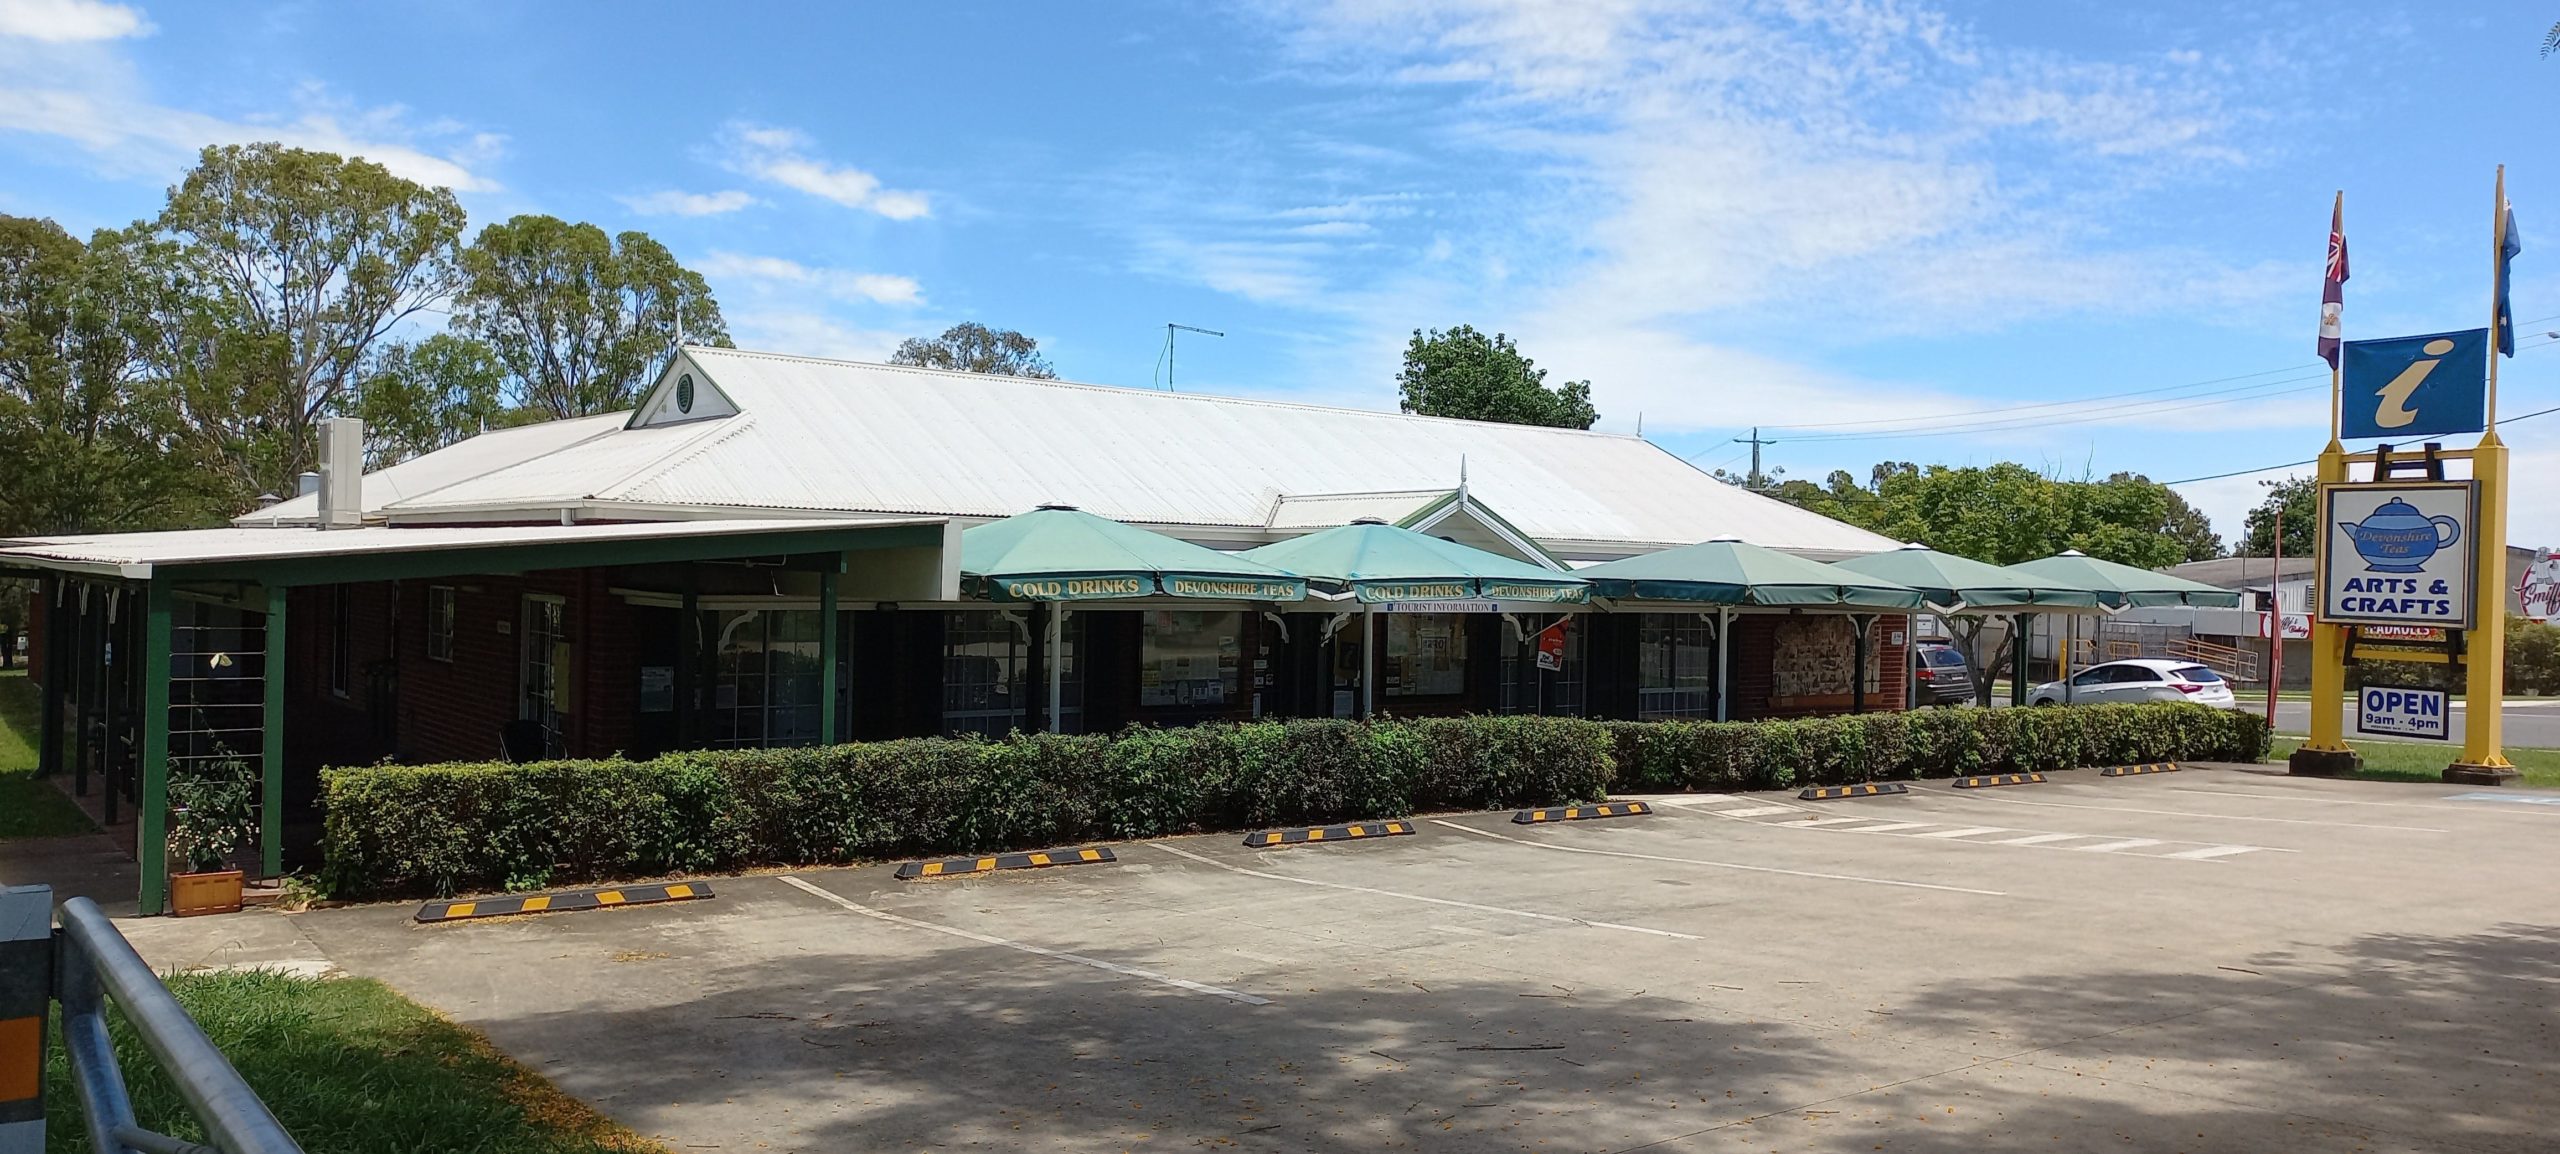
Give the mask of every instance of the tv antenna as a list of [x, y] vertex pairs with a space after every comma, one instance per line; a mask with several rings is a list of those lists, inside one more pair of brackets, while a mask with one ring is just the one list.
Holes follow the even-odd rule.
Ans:
[[1162, 376], [1166, 391], [1174, 391], [1174, 367], [1175, 335], [1177, 331], [1187, 331], [1208, 336], [1222, 338], [1226, 336], [1224, 332], [1187, 325], [1167, 322], [1167, 337], [1160, 361], [1163, 372]]

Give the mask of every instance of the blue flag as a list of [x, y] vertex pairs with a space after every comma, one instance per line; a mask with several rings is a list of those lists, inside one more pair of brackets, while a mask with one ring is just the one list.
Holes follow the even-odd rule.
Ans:
[[2495, 325], [2497, 348], [2500, 354], [2513, 357], [2515, 350], [2512, 314], [2510, 300], [2511, 262], [2521, 251], [2520, 239], [2516, 229], [2511, 203], [2502, 207], [2501, 232], [2502, 236], [2497, 263], [2495, 301]]

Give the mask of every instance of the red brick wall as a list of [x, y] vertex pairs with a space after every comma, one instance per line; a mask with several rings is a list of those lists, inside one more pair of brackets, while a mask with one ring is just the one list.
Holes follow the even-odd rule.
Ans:
[[[465, 577], [448, 582], [418, 583], [404, 602], [401, 725], [403, 761], [424, 762], [495, 760], [501, 756], [500, 726], [516, 716], [521, 598], [526, 584], [519, 578]], [[455, 589], [455, 614], [451, 661], [428, 658], [428, 589], [434, 585]]]
[[[637, 646], [631, 607], [609, 592], [609, 574], [594, 570], [561, 570], [511, 577], [470, 577], [411, 585], [403, 604], [402, 760], [416, 762], [493, 759], [501, 756], [500, 727], [517, 716], [524, 597], [531, 592], [563, 597], [563, 626], [572, 649], [571, 692], [563, 742], [570, 757], [603, 757], [630, 748], [637, 709]], [[452, 661], [427, 658], [429, 585], [454, 587], [456, 605]]]

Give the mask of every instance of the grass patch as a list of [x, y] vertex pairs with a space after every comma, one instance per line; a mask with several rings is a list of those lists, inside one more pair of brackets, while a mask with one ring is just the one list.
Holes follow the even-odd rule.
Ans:
[[52, 836], [90, 832], [96, 828], [86, 815], [51, 783], [35, 778], [40, 698], [23, 668], [0, 672], [0, 839]]
[[[411, 1154], [452, 1151], [476, 1154], [666, 1154], [664, 1148], [622, 1128], [495, 1051], [478, 1034], [443, 1019], [377, 982], [365, 979], [315, 980], [261, 972], [173, 975], [167, 985], [302, 1146], [315, 1154]], [[175, 1091], [120, 1019], [111, 1027], [141, 1126], [203, 1142]], [[47, 1063], [47, 1154], [85, 1154], [88, 1150], [65, 1059], [56, 1045]]]
[[[2442, 782], [2442, 770], [2461, 753], [2460, 743], [2419, 743], [2360, 739], [2349, 742], [2364, 758], [2364, 768], [2356, 777], [2371, 780]], [[2520, 784], [2531, 787], [2560, 788], [2560, 750], [2508, 748], [2504, 753], [2524, 773]], [[2281, 762], [2306, 741], [2302, 738], [2281, 736], [2274, 738], [2269, 760]]]

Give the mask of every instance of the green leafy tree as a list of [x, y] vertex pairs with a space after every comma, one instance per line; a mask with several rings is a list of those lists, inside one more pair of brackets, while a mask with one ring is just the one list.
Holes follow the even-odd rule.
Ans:
[[594, 224], [566, 222], [548, 215], [521, 215], [485, 229], [460, 256], [465, 279], [457, 301], [456, 328], [486, 343], [509, 373], [512, 404], [545, 417], [582, 416], [624, 409], [661, 374], [674, 355], [679, 333], [689, 343], [726, 347], [731, 343], [720, 311], [701, 275], [680, 265], [664, 246], [643, 232], [629, 231], [610, 237]]
[[377, 344], [454, 289], [456, 247], [466, 216], [449, 189], [429, 189], [364, 159], [260, 143], [205, 148], [157, 217], [115, 235], [111, 247], [140, 285], [138, 300], [148, 316], [145, 361], [170, 390], [187, 423], [189, 444], [212, 468], [217, 500], [237, 510], [257, 493], [290, 493], [296, 475], [316, 466], [315, 423], [342, 410]]
[[1548, 372], [1521, 353], [1505, 333], [1486, 335], [1463, 323], [1445, 332], [1414, 330], [1398, 379], [1403, 411], [1426, 415], [1587, 430], [1597, 419], [1588, 381], [1568, 382], [1550, 389], [1544, 384]]
[[[2183, 561], [2202, 561], [2224, 556], [2224, 544], [2220, 535], [2213, 530], [2209, 516], [2194, 507], [2173, 490], [2161, 487], [2165, 503], [2165, 516], [2160, 530], [2184, 549]], [[2110, 482], [2148, 483], [2147, 479], [2136, 474], [2119, 473]]]
[[934, 337], [907, 338], [891, 355], [888, 363], [984, 374], [1053, 380], [1057, 375], [1052, 364], [1039, 350], [1035, 339], [1014, 330], [994, 330], [975, 322], [961, 322]]
[[509, 372], [491, 348], [483, 342], [449, 333], [438, 333], [416, 342], [392, 342], [384, 346], [357, 387], [349, 412], [366, 421], [368, 469], [384, 467], [443, 447], [496, 426], [515, 423], [504, 398]]
[[2244, 539], [2238, 551], [2240, 556], [2273, 556], [2277, 515], [2281, 509], [2283, 526], [2283, 552], [2286, 557], [2309, 557], [2313, 555], [2317, 528], [2318, 485], [2315, 477], [2293, 477], [2278, 481], [2260, 481], [2266, 491], [2261, 503], [2246, 516]]
[[201, 503], [169, 393], [140, 372], [142, 347], [132, 285], [120, 263], [102, 258], [51, 221], [0, 215], [0, 533], [40, 534], [176, 527], [204, 523], [214, 514]]

